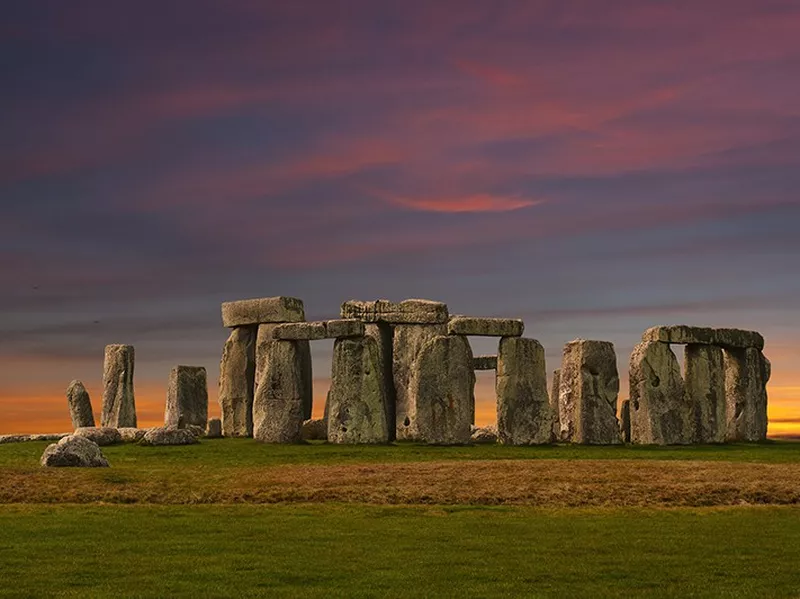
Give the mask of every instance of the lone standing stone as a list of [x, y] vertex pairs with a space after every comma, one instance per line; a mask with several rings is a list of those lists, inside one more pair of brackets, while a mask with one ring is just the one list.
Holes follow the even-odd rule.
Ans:
[[727, 441], [762, 441], [766, 439], [767, 431], [767, 396], [766, 385], [771, 375], [771, 365], [764, 355], [757, 348], [729, 349], [724, 351], [725, 382], [727, 409]]
[[101, 422], [102, 427], [136, 427], [137, 423], [133, 383], [134, 369], [134, 347], [130, 345], [107, 345], [105, 351], [103, 382], [103, 396]]
[[378, 343], [371, 337], [337, 339], [334, 346], [331, 388], [328, 395], [328, 407], [327, 440], [332, 443], [366, 444], [385, 443], [389, 441], [389, 433], [385, 411], [386, 405], [386, 383]]
[[656, 342], [642, 342], [634, 348], [630, 363], [630, 394], [631, 442], [637, 444], [650, 444], [667, 445], [691, 443], [694, 435], [694, 412], [692, 404], [687, 399], [679, 363], [668, 343]]
[[710, 345], [690, 344], [685, 347], [685, 382], [687, 398], [693, 408], [695, 429], [694, 442], [701, 443], [721, 443], [725, 441], [727, 427], [725, 385], [725, 377], [722, 348]]
[[95, 423], [89, 395], [81, 381], [77, 380], [73, 380], [68, 387], [66, 392], [72, 424], [75, 429], [83, 427], [94, 427]]
[[573, 443], [596, 444], [617, 444], [621, 442], [618, 422], [616, 417], [619, 382], [614, 345], [609, 342], [578, 339], [565, 345], [560, 376], [559, 407], [560, 433], [560, 440]]
[[529, 445], [551, 443], [553, 436], [553, 417], [547, 387], [547, 380], [544, 348], [537, 340], [518, 337], [506, 337], [500, 340], [498, 355], [496, 384], [497, 406], [497, 422], [499, 443], [510, 445]]
[[437, 336], [426, 343], [421, 349], [411, 376], [409, 391], [408, 416], [414, 430], [412, 434], [422, 440], [432, 444], [465, 444], [470, 443], [472, 415], [474, 411], [474, 396], [475, 376], [472, 366], [473, 354], [465, 336]]
[[202, 367], [184, 366], [180, 365], [172, 368], [169, 379], [165, 415], [165, 423], [166, 427], [184, 428], [190, 425], [200, 426], [205, 430], [208, 418], [208, 394], [206, 369]]
[[227, 437], [244, 437], [253, 435], [252, 409], [255, 381], [255, 348], [257, 327], [240, 327], [232, 330], [225, 344], [220, 365], [219, 396], [223, 434]]
[[260, 358], [261, 364], [260, 374], [253, 405], [254, 438], [260, 441], [270, 443], [295, 443], [301, 441], [301, 431], [304, 420], [303, 395], [305, 388], [303, 365], [303, 351], [299, 341], [289, 341], [275, 340], [264, 345]]

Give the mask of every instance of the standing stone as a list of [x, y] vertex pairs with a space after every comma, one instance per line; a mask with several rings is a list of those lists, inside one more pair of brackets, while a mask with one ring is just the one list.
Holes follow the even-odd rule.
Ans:
[[724, 361], [722, 348], [710, 345], [690, 344], [685, 347], [684, 361], [685, 367], [685, 383], [687, 398], [692, 407], [694, 415], [694, 443], [721, 443], [725, 441], [727, 428]]
[[385, 398], [386, 403], [384, 412], [386, 416], [388, 433], [390, 442], [396, 440], [396, 395], [392, 372], [393, 364], [393, 330], [390, 324], [379, 322], [365, 325], [365, 335], [374, 339], [377, 345], [382, 367], [382, 374], [384, 378]]
[[470, 440], [470, 429], [474, 407], [475, 374], [472, 368], [472, 351], [465, 336], [437, 336], [427, 342], [420, 351], [411, 374], [406, 415], [410, 422], [411, 435], [431, 444], [467, 444]]
[[503, 337], [499, 343], [496, 384], [498, 436], [500, 443], [508, 445], [529, 445], [551, 443], [553, 435], [553, 419], [547, 387], [547, 380], [544, 348], [537, 340], [518, 337]]
[[393, 343], [393, 365], [392, 369], [394, 385], [396, 396], [396, 440], [419, 440], [418, 430], [414, 423], [417, 408], [411, 404], [410, 393], [410, 385], [413, 372], [417, 369], [416, 362], [423, 347], [430, 340], [438, 336], [446, 335], [447, 325], [443, 323], [430, 325], [407, 324], [395, 325]]
[[95, 423], [90, 398], [88, 393], [81, 381], [77, 380], [73, 380], [68, 387], [66, 392], [69, 409], [73, 427], [75, 429], [83, 427], [94, 427]]
[[[304, 420], [310, 419], [313, 408], [313, 376], [310, 344], [309, 340], [292, 340], [298, 351], [298, 358], [301, 371], [301, 391]], [[263, 324], [258, 327], [255, 354], [255, 368], [256, 394], [258, 383], [262, 377], [265, 360], [270, 345], [283, 340], [279, 340], [275, 338], [276, 329], [282, 325], [274, 324]]]
[[553, 373], [552, 383], [550, 397], [550, 406], [553, 416], [553, 439], [556, 441], [561, 441], [560, 436], [559, 396], [560, 384], [560, 369], [556, 369]]
[[137, 422], [135, 404], [133, 379], [134, 373], [134, 347], [130, 345], [108, 345], [105, 349], [103, 384], [104, 389], [102, 403], [101, 426], [106, 427], [137, 427]]
[[729, 349], [724, 351], [725, 386], [727, 409], [727, 441], [762, 441], [766, 439], [767, 431], [767, 396], [766, 385], [771, 374], [771, 364], [757, 348]]
[[386, 382], [378, 343], [371, 337], [337, 339], [334, 345], [331, 387], [328, 396], [327, 438], [329, 442], [343, 444], [363, 444], [386, 443], [389, 439], [389, 433], [385, 411], [386, 407]]
[[165, 415], [165, 423], [166, 427], [184, 428], [190, 425], [200, 426], [205, 430], [208, 418], [208, 400], [207, 377], [206, 368], [180, 365], [172, 368], [170, 373], [168, 385]]
[[208, 420], [206, 431], [206, 438], [219, 438], [223, 437], [222, 432], [221, 420], [216, 418]]
[[256, 390], [253, 406], [253, 433], [256, 440], [269, 443], [294, 443], [301, 441], [301, 431], [304, 418], [303, 396], [305, 389], [302, 341], [273, 340], [259, 347], [260, 377]]
[[623, 442], [626, 443], [631, 443], [631, 431], [630, 408], [630, 399], [626, 399], [621, 402], [620, 413], [620, 430]]
[[694, 412], [692, 404], [687, 399], [679, 363], [668, 343], [657, 342], [642, 342], [634, 348], [630, 362], [631, 442], [637, 444], [648, 444], [667, 445], [691, 443], [694, 436]]
[[618, 422], [616, 417], [619, 382], [614, 345], [609, 342], [578, 339], [565, 345], [560, 376], [559, 405], [560, 441], [589, 444], [617, 444], [621, 442]]
[[252, 436], [253, 432], [252, 410], [254, 394], [255, 368], [255, 351], [257, 327], [241, 327], [233, 329], [224, 347], [220, 364], [219, 397], [223, 435], [227, 437], [243, 437]]

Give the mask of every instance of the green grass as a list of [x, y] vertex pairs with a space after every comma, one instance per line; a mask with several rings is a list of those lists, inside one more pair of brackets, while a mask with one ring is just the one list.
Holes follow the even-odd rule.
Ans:
[[767, 507], [699, 510], [547, 510], [527, 508], [473, 508], [375, 507], [330, 504], [281, 506], [7, 506], [0, 508], [0, 597], [160, 597], [183, 596], [224, 597], [272, 596], [285, 597], [432, 597], [792, 597], [800, 587], [800, 509]]

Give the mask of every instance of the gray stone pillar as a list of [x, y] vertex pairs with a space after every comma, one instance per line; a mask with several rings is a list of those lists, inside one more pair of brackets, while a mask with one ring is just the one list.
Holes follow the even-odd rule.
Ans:
[[206, 369], [202, 367], [186, 366], [181, 365], [171, 368], [168, 385], [165, 415], [165, 423], [166, 427], [183, 428], [190, 426], [199, 426], [205, 431], [207, 426], [208, 418], [208, 400], [207, 377]]
[[[310, 419], [313, 407], [313, 373], [310, 346], [310, 341], [305, 339], [291, 340], [295, 343], [298, 354], [298, 363], [301, 370], [300, 375], [301, 384], [300, 389], [302, 401], [304, 420]], [[269, 345], [279, 340], [275, 338], [275, 330], [282, 324], [261, 324], [258, 328], [255, 353], [255, 368], [256, 394], [258, 383], [262, 377], [264, 365], [264, 359], [268, 352]]]
[[137, 427], [135, 403], [133, 378], [134, 374], [134, 347], [130, 345], [108, 345], [105, 349], [103, 380], [103, 392], [101, 422], [102, 427]]
[[725, 385], [727, 412], [727, 441], [762, 441], [766, 439], [767, 431], [767, 396], [766, 385], [771, 374], [771, 365], [762, 352], [753, 347], [744, 349], [729, 348], [724, 351]]
[[690, 344], [685, 347], [684, 363], [686, 395], [694, 414], [694, 443], [721, 443], [725, 441], [727, 426], [726, 416], [725, 375], [722, 349], [712, 345]]
[[616, 417], [619, 382], [614, 345], [609, 342], [578, 339], [565, 345], [560, 375], [559, 407], [560, 441], [589, 444], [617, 444], [621, 442], [618, 422]]
[[365, 444], [386, 443], [390, 440], [386, 414], [387, 396], [385, 375], [379, 345], [372, 336], [361, 337], [336, 339], [334, 346], [331, 385], [328, 398], [327, 438], [329, 442], [343, 444]]
[[255, 353], [257, 326], [235, 327], [225, 344], [220, 365], [219, 392], [219, 402], [221, 410], [222, 434], [227, 437], [248, 437], [253, 435], [252, 409], [255, 381]]
[[77, 380], [73, 380], [68, 387], [66, 392], [69, 410], [73, 427], [75, 429], [83, 427], [94, 427], [95, 423], [90, 398], [88, 393], [81, 381]]
[[519, 337], [503, 337], [498, 348], [496, 386], [498, 439], [500, 443], [510, 445], [529, 445], [550, 443], [553, 439], [553, 416], [547, 389], [547, 380], [544, 349], [538, 341]]
[[303, 396], [305, 389], [302, 346], [299, 341], [271, 340], [259, 347], [258, 357], [259, 377], [253, 404], [253, 435], [256, 440], [269, 443], [295, 443], [301, 441], [301, 431], [304, 418], [304, 409]]
[[381, 322], [365, 325], [365, 334], [375, 340], [382, 367], [383, 385], [385, 389], [385, 410], [389, 438], [390, 442], [396, 440], [396, 409], [397, 401], [392, 372], [393, 364], [393, 331], [391, 325]]
[[679, 363], [669, 344], [656, 341], [641, 342], [634, 349], [630, 360], [631, 442], [638, 444], [651, 444], [666, 445], [691, 443], [694, 436], [694, 412], [692, 403], [687, 399]]

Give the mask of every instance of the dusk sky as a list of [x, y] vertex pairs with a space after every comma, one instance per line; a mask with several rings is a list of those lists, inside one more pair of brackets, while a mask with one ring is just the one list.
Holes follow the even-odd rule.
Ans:
[[[337, 316], [343, 300], [417, 297], [446, 301], [452, 313], [524, 318], [527, 335], [544, 343], [550, 372], [559, 366], [562, 345], [576, 336], [615, 342], [625, 399], [629, 353], [648, 326], [679, 323], [754, 329], [763, 332], [774, 373], [769, 388], [770, 434], [800, 430], [800, 4], [796, 1], [429, 1], [221, 1], [7, 0], [0, 3], [0, 433], [66, 431], [71, 427], [64, 391], [74, 377], [86, 383], [97, 415], [100, 411], [103, 347], [126, 342], [136, 347], [136, 397], [140, 426], [162, 423], [168, 372], [177, 363], [208, 368], [212, 417], [219, 414], [216, 389], [221, 350], [228, 333], [220, 321], [221, 301], [280, 295], [303, 298], [308, 320]], [[333, 341], [312, 343], [317, 413], [327, 390]], [[478, 422], [494, 420], [493, 374], [480, 374]], [[475, 354], [496, 351], [496, 340], [474, 340]]]

